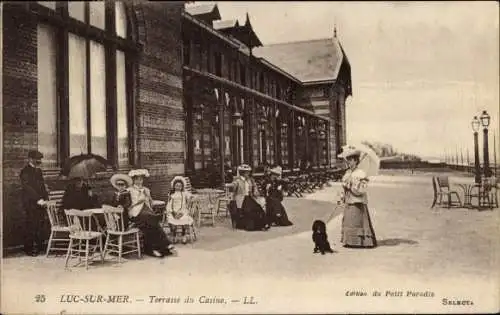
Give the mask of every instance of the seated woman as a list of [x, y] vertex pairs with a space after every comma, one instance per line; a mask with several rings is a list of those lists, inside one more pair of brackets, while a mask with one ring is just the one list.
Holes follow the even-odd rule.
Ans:
[[[111, 184], [116, 190], [113, 196], [112, 205], [116, 207], [120, 207], [120, 206], [124, 209], [128, 209], [131, 205], [131, 197], [130, 193], [128, 189], [133, 183], [131, 178], [125, 174], [114, 174], [110, 179]], [[128, 228], [129, 221], [128, 210], [123, 211], [123, 225], [125, 230], [129, 229]]]
[[233, 200], [230, 202], [229, 207], [233, 227], [237, 229], [243, 229], [249, 231], [253, 231], [268, 230], [269, 228], [265, 212], [261, 206], [255, 199], [259, 194], [254, 179], [250, 177], [251, 167], [248, 165], [240, 165], [237, 170], [237, 175], [231, 186], [233, 190]]
[[193, 197], [190, 193], [184, 190], [186, 183], [185, 178], [180, 176], [175, 176], [171, 183], [171, 187], [172, 189], [169, 200], [166, 207], [168, 224], [170, 225], [170, 229], [175, 239], [176, 234], [180, 227], [182, 233], [182, 243], [187, 243], [187, 238], [186, 234], [188, 230], [193, 223], [193, 218], [189, 215], [188, 206], [188, 201]]
[[[100, 208], [101, 204], [99, 200], [97, 195], [93, 193], [89, 184], [88, 181], [81, 177], [71, 178], [68, 186], [67, 186], [63, 196], [62, 203], [62, 208], [67, 210], [71, 209], [82, 210], [96, 208]], [[104, 216], [100, 215], [94, 217], [99, 228], [104, 230], [106, 226], [106, 222]]]
[[70, 184], [67, 186], [63, 196], [62, 203], [63, 209], [74, 209], [81, 210], [88, 209], [97, 208], [101, 206], [97, 196], [92, 191], [90, 186], [86, 180], [80, 177], [76, 178], [72, 178]]
[[282, 206], [283, 194], [283, 185], [279, 179], [281, 176], [281, 167], [275, 167], [269, 170], [269, 178], [265, 184], [266, 210], [267, 215], [269, 224], [274, 224], [278, 226], [289, 226], [294, 224], [289, 221], [287, 214], [283, 205]]
[[132, 178], [133, 185], [126, 190], [130, 193], [131, 201], [131, 205], [128, 210], [129, 219], [144, 233], [144, 252], [148, 255], [156, 257], [164, 257], [172, 254], [173, 247], [170, 243], [165, 233], [161, 227], [158, 216], [155, 215], [152, 209], [152, 200], [150, 190], [142, 185], [145, 177], [149, 177], [149, 172], [145, 169], [136, 169], [130, 171], [128, 175]]

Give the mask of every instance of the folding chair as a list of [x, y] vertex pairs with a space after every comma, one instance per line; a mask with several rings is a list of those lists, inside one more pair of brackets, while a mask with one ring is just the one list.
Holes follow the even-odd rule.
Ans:
[[[106, 238], [103, 255], [104, 259], [107, 253], [114, 253], [118, 254], [118, 262], [121, 263], [122, 255], [136, 252], [139, 258], [141, 258], [141, 247], [139, 229], [134, 227], [125, 230], [124, 217], [123, 213], [124, 209], [104, 205], [102, 206], [106, 222]], [[129, 250], [124, 251], [125, 247]]]

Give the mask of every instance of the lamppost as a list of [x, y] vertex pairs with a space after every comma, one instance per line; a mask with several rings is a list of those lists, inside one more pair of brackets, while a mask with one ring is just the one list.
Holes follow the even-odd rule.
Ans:
[[481, 182], [480, 168], [479, 155], [478, 134], [478, 132], [481, 123], [477, 117], [475, 115], [471, 123], [471, 124], [474, 134], [474, 155], [475, 175], [475, 183], [478, 184]]
[[489, 158], [488, 137], [488, 127], [490, 123], [490, 117], [486, 110], [484, 110], [481, 115], [480, 117], [481, 123], [484, 128], [483, 130], [484, 134], [483, 150], [484, 164], [484, 176], [487, 178], [491, 177], [491, 170], [489, 166]]

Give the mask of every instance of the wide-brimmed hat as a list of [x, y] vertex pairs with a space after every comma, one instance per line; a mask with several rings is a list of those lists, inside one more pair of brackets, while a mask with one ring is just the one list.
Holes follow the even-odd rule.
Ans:
[[118, 185], [117, 187], [117, 183], [118, 181], [122, 181], [126, 182], [127, 186], [131, 186], [133, 183], [132, 178], [125, 174], [115, 174], [110, 178], [110, 182], [112, 186], [116, 189], [119, 189]]
[[129, 170], [128, 176], [130, 176], [132, 178], [137, 176], [141, 176], [148, 177], [150, 176], [149, 171], [146, 169], [134, 169], [130, 171]]
[[43, 158], [43, 154], [40, 152], [36, 150], [30, 150], [28, 153], [28, 158], [37, 159], [41, 159]]
[[280, 166], [276, 166], [276, 167], [270, 169], [269, 171], [270, 173], [275, 174], [279, 176], [283, 175], [282, 174], [282, 168]]
[[343, 148], [343, 152], [337, 156], [340, 158], [346, 159], [349, 157], [356, 156], [360, 156], [362, 152], [354, 147], [350, 146]]
[[175, 176], [172, 180], [170, 184], [172, 189], [173, 188], [174, 188], [175, 183], [179, 181], [183, 184], [183, 188], [185, 189], [187, 185], [187, 183], [185, 177], [181, 176]]
[[249, 172], [253, 169], [247, 164], [243, 164], [237, 167], [238, 171], [247, 171]]

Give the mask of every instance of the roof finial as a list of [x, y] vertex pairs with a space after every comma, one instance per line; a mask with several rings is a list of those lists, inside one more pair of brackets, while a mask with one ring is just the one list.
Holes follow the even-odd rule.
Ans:
[[247, 10], [246, 14], [246, 18], [245, 25], [248, 25], [250, 22], [249, 14]]
[[334, 38], [337, 38], [337, 27], [335, 22], [334, 27]]

